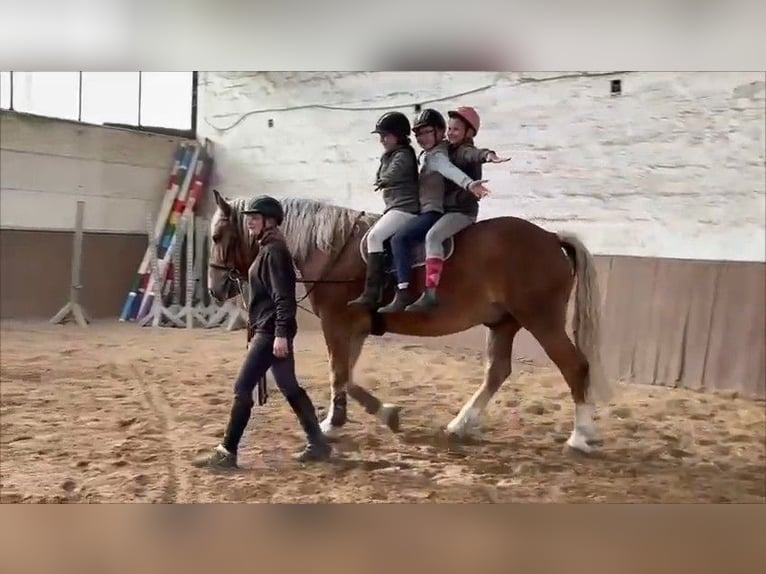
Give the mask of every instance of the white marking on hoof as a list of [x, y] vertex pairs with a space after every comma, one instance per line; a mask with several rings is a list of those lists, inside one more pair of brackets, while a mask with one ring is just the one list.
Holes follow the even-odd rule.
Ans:
[[394, 432], [398, 432], [399, 428], [399, 413], [402, 409], [398, 405], [390, 403], [383, 403], [381, 406], [375, 416], [384, 424], [391, 428]]
[[447, 426], [447, 433], [461, 437], [478, 433], [480, 420], [480, 410], [475, 407], [470, 407], [461, 411]]
[[588, 443], [587, 439], [585, 435], [581, 430], [575, 429], [571, 434], [566, 443], [570, 448], [580, 451], [584, 453], [590, 453], [594, 450]]
[[325, 437], [330, 438], [336, 438], [339, 434], [341, 429], [332, 425], [331, 419], [333, 414], [331, 412], [325, 419], [320, 422], [320, 428]]
[[586, 403], [575, 404], [575, 415], [574, 428], [577, 429], [585, 436], [586, 440], [591, 441], [598, 440], [598, 436], [593, 419], [594, 406]]
[[588, 442], [597, 440], [597, 434], [593, 420], [593, 405], [578, 402], [575, 406], [575, 414], [574, 429], [566, 443], [571, 448], [587, 453], [593, 452], [593, 448]]

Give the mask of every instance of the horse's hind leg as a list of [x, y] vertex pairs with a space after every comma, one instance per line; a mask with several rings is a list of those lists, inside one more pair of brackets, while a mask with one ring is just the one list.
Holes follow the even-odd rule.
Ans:
[[587, 453], [592, 451], [589, 441], [595, 440], [596, 435], [593, 420], [593, 407], [585, 399], [589, 367], [586, 357], [571, 341], [565, 329], [566, 312], [564, 308], [558, 316], [535, 320], [532, 324], [524, 325], [542, 346], [548, 356], [556, 365], [570, 388], [571, 395], [575, 404], [575, 418], [573, 430], [566, 444], [571, 448]]
[[452, 435], [463, 436], [478, 426], [482, 414], [493, 396], [512, 372], [512, 347], [513, 341], [520, 328], [519, 322], [510, 317], [501, 323], [488, 329], [486, 344], [486, 362], [484, 380], [482, 384], [470, 399], [464, 405], [457, 416], [447, 425], [447, 432]]

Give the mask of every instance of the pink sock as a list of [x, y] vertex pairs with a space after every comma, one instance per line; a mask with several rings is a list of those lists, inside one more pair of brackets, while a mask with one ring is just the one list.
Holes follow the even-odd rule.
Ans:
[[438, 258], [426, 258], [425, 283], [426, 288], [436, 288], [438, 286], [443, 268], [443, 260]]

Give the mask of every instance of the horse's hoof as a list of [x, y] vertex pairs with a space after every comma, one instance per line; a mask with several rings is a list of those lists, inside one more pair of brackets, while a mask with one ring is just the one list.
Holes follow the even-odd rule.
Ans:
[[330, 419], [324, 419], [320, 424], [320, 429], [323, 435], [328, 439], [337, 439], [340, 433], [341, 427], [333, 426]]
[[446, 435], [451, 438], [460, 440], [464, 439], [477, 438], [481, 435], [481, 431], [479, 423], [475, 421], [462, 421], [452, 420], [447, 426], [445, 430]]
[[392, 432], [396, 433], [400, 432], [400, 417], [401, 407], [393, 404], [383, 404], [380, 409], [378, 415], [380, 420], [389, 427]]
[[570, 435], [565, 444], [565, 449], [570, 449], [579, 453], [586, 454], [591, 454], [594, 449], [588, 442], [584, 435], [575, 431]]
[[454, 421], [448, 424], [444, 430], [444, 434], [449, 442], [460, 442], [466, 438], [469, 434], [469, 432], [465, 425], [459, 424], [454, 424]]
[[475, 444], [481, 440], [481, 432], [477, 429], [472, 429], [452, 430], [446, 429], [444, 432], [448, 442], [454, 444], [461, 444], [465, 445], [470, 444]]
[[460, 444], [464, 439], [464, 434], [448, 428], [444, 428], [442, 432], [442, 436], [447, 444]]

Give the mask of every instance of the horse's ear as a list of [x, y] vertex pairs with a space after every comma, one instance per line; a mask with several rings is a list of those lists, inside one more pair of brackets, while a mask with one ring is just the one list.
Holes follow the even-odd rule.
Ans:
[[213, 189], [213, 193], [216, 203], [219, 208], [225, 215], [229, 215], [231, 211], [231, 207], [223, 196], [219, 192], [217, 189]]

